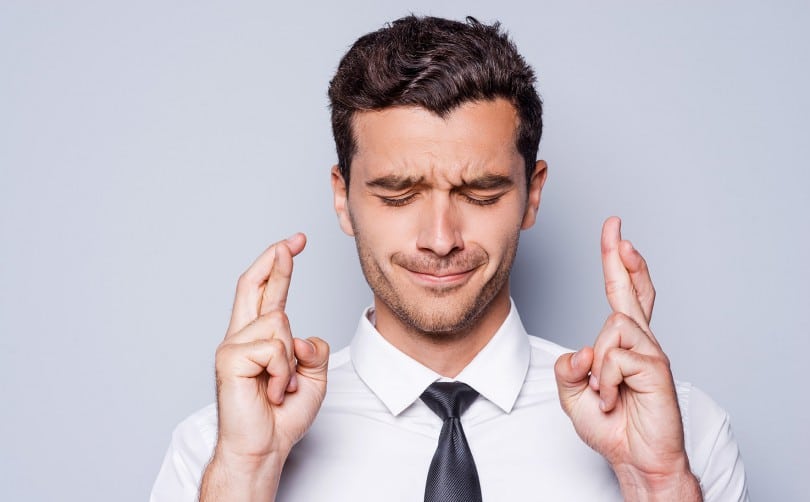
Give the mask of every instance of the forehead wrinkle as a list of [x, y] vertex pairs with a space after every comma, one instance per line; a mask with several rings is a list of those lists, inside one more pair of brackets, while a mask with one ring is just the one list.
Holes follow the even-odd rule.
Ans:
[[[510, 107], [510, 116], [497, 118], [514, 123], [507, 137], [482, 135], [482, 124], [478, 119], [471, 120], [465, 117], [462, 123], [454, 112], [445, 117], [436, 117], [434, 113], [427, 117], [428, 125], [424, 128], [410, 128], [408, 114], [417, 114], [422, 121], [426, 111], [420, 108], [393, 107], [389, 109], [359, 112], [352, 120], [356, 151], [354, 162], [365, 165], [369, 175], [375, 179], [387, 176], [420, 179], [420, 184], [453, 188], [490, 173], [513, 177], [513, 165], [525, 165], [516, 147], [516, 135], [519, 119], [515, 110]], [[384, 121], [389, 113], [395, 122], [404, 120], [406, 131], [402, 136], [395, 129], [385, 133]], [[452, 128], [455, 132], [449, 135], [433, 135], [430, 117]]]

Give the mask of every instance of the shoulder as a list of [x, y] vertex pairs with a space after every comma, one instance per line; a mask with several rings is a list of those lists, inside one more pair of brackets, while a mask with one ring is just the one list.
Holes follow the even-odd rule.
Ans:
[[173, 432], [172, 439], [172, 446], [177, 449], [200, 459], [207, 463], [216, 442], [218, 421], [216, 403], [212, 403], [193, 413], [177, 425]]
[[351, 364], [350, 350], [350, 346], [346, 346], [334, 352], [330, 353], [328, 367], [330, 372], [338, 372], [342, 370], [344, 371], [347, 369], [346, 366]]
[[327, 389], [327, 396], [334, 391], [345, 388], [347, 386], [357, 385], [360, 381], [355, 370], [351, 357], [351, 347], [347, 346], [331, 354], [330, 354], [328, 366]]
[[550, 371], [553, 373], [554, 365], [559, 357], [566, 353], [573, 352], [573, 350], [543, 338], [531, 335], [527, 335], [531, 351], [529, 374], [529, 380], [531, 380], [531, 374], [539, 372], [542, 373]]
[[539, 355], [545, 355], [556, 360], [559, 356], [565, 353], [573, 352], [573, 349], [568, 348], [543, 338], [531, 335], [527, 335], [533, 353], [537, 353]]
[[171, 442], [152, 489], [150, 502], [196, 500], [198, 487], [204, 470], [210, 459], [216, 442], [217, 430], [217, 413], [215, 404], [211, 404], [194, 413], [178, 424], [173, 431]]
[[334, 411], [343, 410], [347, 408], [357, 407], [364, 409], [372, 402], [378, 402], [378, 400], [357, 372], [351, 357], [351, 346], [347, 346], [330, 355], [327, 382], [327, 392], [316, 422], [322, 422], [322, 415], [327, 415]]
[[730, 415], [706, 393], [687, 382], [676, 381], [676, 388], [684, 429], [684, 441], [691, 469], [700, 481], [705, 500], [740, 501], [748, 500], [747, 486], [742, 458], [731, 427]]

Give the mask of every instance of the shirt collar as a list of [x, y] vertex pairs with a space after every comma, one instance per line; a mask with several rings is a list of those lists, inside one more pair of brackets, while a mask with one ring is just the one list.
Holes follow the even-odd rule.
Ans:
[[[388, 341], [377, 331], [369, 317], [374, 312], [370, 306], [361, 318], [350, 348], [352, 362], [360, 378], [394, 415], [398, 415], [413, 403], [431, 383], [442, 378], [442, 376], [403, 353]], [[508, 414], [511, 410], [523, 385], [530, 361], [530, 345], [524, 328], [512, 300], [509, 314], [490, 341], [459, 374], [455, 380], [465, 382]]]

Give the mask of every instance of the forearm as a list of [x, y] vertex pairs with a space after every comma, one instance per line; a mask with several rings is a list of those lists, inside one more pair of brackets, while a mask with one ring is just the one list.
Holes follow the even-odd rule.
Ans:
[[675, 474], [663, 475], [658, 474], [654, 475], [640, 473], [631, 468], [614, 468], [625, 501], [641, 502], [664, 501], [693, 502], [703, 502], [701, 489], [698, 480], [688, 469], [688, 463], [687, 468]]
[[245, 462], [234, 459], [230, 459], [225, 455], [216, 453], [204, 472], [200, 488], [199, 502], [263, 502], [274, 501], [284, 461], [278, 457], [274, 457], [255, 462]]

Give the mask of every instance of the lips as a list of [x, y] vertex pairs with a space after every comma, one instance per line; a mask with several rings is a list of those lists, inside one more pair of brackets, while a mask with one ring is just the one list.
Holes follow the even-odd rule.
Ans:
[[411, 260], [398, 263], [402, 268], [406, 270], [412, 281], [421, 286], [434, 287], [443, 287], [460, 286], [467, 282], [477, 269], [485, 263], [483, 260], [465, 259], [467, 260], [458, 260], [454, 263], [437, 263], [433, 261]]
[[473, 274], [474, 270], [458, 271], [443, 271], [438, 274], [431, 273], [427, 273], [406, 269], [413, 282], [418, 285], [430, 288], [440, 288], [457, 287], [463, 285]]
[[462, 252], [439, 258], [431, 254], [411, 255], [397, 254], [392, 257], [392, 262], [407, 271], [411, 280], [421, 286], [434, 287], [453, 287], [462, 285], [481, 267], [487, 263], [487, 255], [481, 248], [468, 248]]
[[412, 270], [408, 269], [408, 271], [415, 275], [431, 280], [440, 281], [451, 281], [465, 276], [471, 273], [475, 269], [455, 271], [443, 271], [438, 273], [427, 271]]
[[410, 272], [417, 274], [439, 278], [460, 275], [467, 273], [473, 270], [476, 267], [472, 267], [453, 269], [440, 269], [420, 268], [404, 266]]

